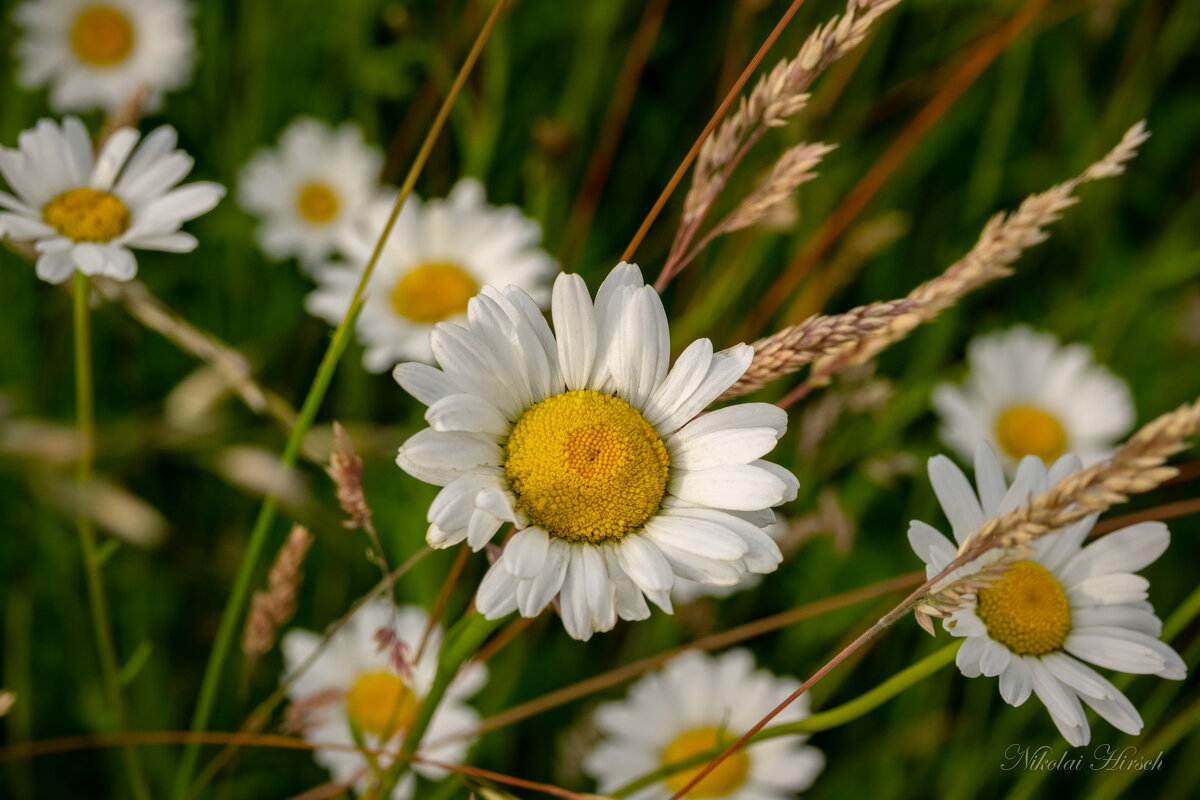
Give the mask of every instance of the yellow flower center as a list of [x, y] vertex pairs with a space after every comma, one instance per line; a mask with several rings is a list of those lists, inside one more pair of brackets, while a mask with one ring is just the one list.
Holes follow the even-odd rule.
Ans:
[[506, 445], [505, 473], [516, 495], [518, 507], [547, 532], [565, 540], [597, 543], [607, 540], [619, 540], [639, 527], [658, 510], [666, 490], [669, 458], [664, 442], [637, 410], [620, 398], [592, 390], [576, 390], [553, 396], [531, 406], [516, 423]]
[[1023, 560], [1012, 565], [998, 581], [978, 592], [977, 614], [986, 627], [990, 637], [1018, 655], [1041, 655], [1061, 649], [1071, 629], [1071, 612], [1068, 599], [1062, 585], [1050, 571], [1033, 561]]
[[304, 184], [297, 196], [296, 202], [299, 213], [307, 221], [316, 224], [326, 224], [337, 216], [339, 209], [339, 202], [338, 195], [328, 185], [318, 182]]
[[127, 16], [119, 10], [103, 5], [92, 5], [84, 8], [76, 17], [70, 29], [70, 41], [76, 56], [85, 63], [97, 67], [109, 67], [123, 62], [133, 49], [136, 37], [134, 28]]
[[1019, 459], [1027, 455], [1034, 455], [1048, 462], [1056, 459], [1066, 452], [1067, 438], [1064, 427], [1054, 416], [1039, 408], [1028, 405], [1014, 405], [1004, 410], [997, 419], [995, 433], [998, 443], [1009, 456]]
[[43, 209], [44, 221], [65, 237], [75, 241], [98, 242], [108, 242], [128, 230], [131, 218], [129, 210], [121, 200], [112, 194], [85, 187], [81, 187], [64, 192], [51, 200]]
[[447, 262], [429, 262], [421, 265], [405, 274], [397, 283], [391, 292], [391, 303], [397, 314], [412, 321], [425, 324], [433, 324], [465, 312], [470, 299], [478, 293], [479, 287], [474, 278], [458, 265]]
[[[749, 772], [749, 757], [743, 748], [723, 761], [687, 794], [687, 798], [708, 798], [725, 797], [734, 793], [745, 782]], [[729, 744], [732, 738], [724, 729], [717, 727], [704, 727], [685, 732], [674, 740], [662, 751], [661, 761], [664, 766], [710, 751], [719, 746]], [[679, 792], [706, 765], [702, 763], [692, 768], [680, 771], [666, 779], [666, 785], [671, 792]]]
[[348, 718], [363, 731], [386, 740], [397, 732], [408, 728], [415, 719], [418, 703], [413, 691], [407, 687], [401, 678], [389, 672], [380, 671], [361, 674], [347, 694], [346, 701]]

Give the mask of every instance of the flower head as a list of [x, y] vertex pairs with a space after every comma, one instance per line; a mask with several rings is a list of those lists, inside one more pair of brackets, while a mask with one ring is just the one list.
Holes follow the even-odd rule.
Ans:
[[[672, 659], [658, 672], [645, 676], [632, 686], [625, 700], [603, 704], [596, 710], [596, 720], [603, 737], [585, 759], [585, 769], [598, 780], [600, 793], [609, 792], [649, 772], [730, 743], [770, 711], [778, 701], [796, 689], [799, 682], [755, 668], [753, 656], [745, 649], [735, 649], [718, 656], [692, 651]], [[731, 800], [783, 800], [809, 788], [825, 764], [822, 752], [805, 744], [805, 735], [778, 737], [747, 746], [726, 759], [690, 792], [688, 798], [727, 798]], [[683, 770], [630, 796], [634, 800], [666, 800], [692, 780], [699, 767]], [[777, 723], [792, 722], [808, 717], [808, 697], [804, 694], [776, 717]]]
[[20, 135], [18, 149], [0, 148], [0, 170], [14, 194], [0, 194], [0, 235], [33, 243], [38, 253], [37, 276], [54, 284], [66, 280], [75, 269], [87, 275], [102, 275], [118, 280], [130, 280], [137, 272], [137, 262], [130, 248], [187, 252], [198, 246], [195, 237], [180, 230], [182, 223], [210, 211], [225, 193], [217, 183], [199, 182], [177, 186], [192, 168], [193, 160], [185, 151], [175, 149], [178, 134], [169, 126], [161, 126], [139, 142], [140, 133], [127, 127], [114, 131], [96, 157], [82, 122], [69, 116], [60, 124], [46, 118]]
[[[1026, 554], [992, 551], [951, 573], [945, 581], [971, 576], [990, 566], [1000, 571], [943, 622], [950, 634], [966, 639], [957, 655], [958, 666], [966, 677], [999, 676], [1000, 695], [1012, 706], [1022, 705], [1032, 692], [1043, 702], [1062, 735], [1075, 747], [1087, 744], [1091, 733], [1081, 704], [1086, 704], [1120, 731], [1137, 735], [1143, 726], [1139, 713], [1118, 688], [1084, 663], [1134, 674], [1153, 674], [1172, 679], [1184, 679], [1187, 667], [1176, 652], [1158, 639], [1162, 626], [1147, 599], [1148, 581], [1134, 573], [1155, 561], [1169, 545], [1169, 532], [1162, 522], [1139, 523], [1110, 534], [1088, 546], [1081, 546], [1097, 519], [1095, 515], [1035, 540]], [[1009, 512], [1081, 466], [1079, 458], [1069, 455], [1058, 459], [1048, 471], [1041, 460], [1031, 455], [1022, 460], [1011, 486], [1006, 486], [999, 460], [990, 448], [982, 444], [976, 452], [976, 492], [960, 469], [942, 455], [930, 460], [928, 474], [959, 545], [988, 518]], [[932, 526], [914, 520], [907, 533], [914, 550], [926, 564], [929, 577], [939, 574], [958, 554], [956, 547]]]
[[334, 128], [316, 119], [301, 117], [290, 124], [283, 132], [275, 149], [260, 149], [241, 170], [238, 181], [238, 204], [262, 218], [258, 231], [259, 245], [270, 258], [281, 259], [297, 256], [304, 270], [311, 272], [321, 260], [329, 257], [379, 194], [378, 181], [383, 159], [378, 149], [365, 143], [361, 130], [351, 122]]
[[57, 112], [82, 111], [97, 108], [116, 110], [142, 89], [149, 90], [143, 106], [154, 111], [160, 103], [162, 92], [183, 88], [190, 80], [194, 59], [194, 34], [191, 23], [192, 7], [182, 0], [27, 0], [15, 10], [14, 19], [25, 31], [16, 48], [21, 65], [17, 78], [24, 88], [50, 87], [49, 105]]
[[[285, 680], [303, 666], [303, 670], [287, 686], [293, 722], [310, 742], [354, 746], [357, 736], [365, 748], [374, 750], [397, 746], [414, 719], [420, 703], [433, 683], [442, 631], [436, 626], [419, 661], [399, 664], [394, 651], [398, 646], [411, 653], [420, 641], [429, 619], [424, 610], [414, 606], [394, 606], [390, 601], [376, 600], [361, 607], [321, 650], [321, 635], [296, 629], [284, 636], [282, 647], [286, 663]], [[487, 669], [479, 663], [464, 668], [449, 688], [433, 716], [423, 740], [436, 744], [417, 748], [422, 756], [445, 763], [461, 763], [474, 740], [460, 735], [476, 727], [480, 717], [465, 701], [486, 683]], [[316, 749], [313, 758], [331, 772], [336, 782], [352, 784], [361, 795], [372, 781], [366, 757], [351, 749]], [[407, 800], [413, 796], [414, 780], [409, 772], [397, 786], [391, 800]], [[422, 776], [438, 780], [447, 774], [445, 770], [416, 762], [412, 768]], [[380, 754], [377, 761], [384, 770], [392, 760]]]
[[[364, 366], [380, 373], [407, 359], [430, 361], [429, 335], [435, 323], [465, 320], [468, 302], [486, 285], [514, 285], [532, 297], [538, 307], [545, 307], [549, 298], [548, 286], [558, 266], [539, 246], [542, 229], [513, 206], [495, 207], [486, 202], [483, 186], [474, 179], [460, 179], [447, 198], [422, 202], [415, 197], [408, 198], [384, 247], [371, 278], [368, 295], [357, 322], [357, 335], [365, 346]], [[393, 206], [392, 199], [378, 200], [366, 214], [366, 224], [355, 228], [341, 241], [346, 261], [323, 264], [314, 274], [319, 286], [306, 300], [309, 312], [334, 324], [341, 321]]]
[[1062, 345], [1052, 335], [1038, 333], [1023, 325], [974, 338], [968, 348], [970, 375], [962, 387], [943, 383], [934, 392], [933, 403], [942, 420], [941, 437], [966, 460], [981, 441], [994, 447], [1006, 468], [1012, 470], [1024, 456], [1035, 455], [1049, 464], [1068, 452], [1078, 454], [1086, 467], [1109, 454], [1116, 440], [1131, 429], [1134, 422], [1133, 400], [1126, 384], [1094, 361], [1090, 348], [1082, 344]]
[[668, 325], [662, 303], [634, 265], [621, 264], [608, 275], [593, 301], [579, 276], [560, 274], [553, 289], [553, 333], [530, 296], [512, 286], [502, 292], [488, 286], [468, 304], [466, 324], [441, 323], [434, 327], [430, 345], [441, 369], [410, 363], [396, 367], [396, 380], [417, 399], [429, 405], [429, 427], [410, 438], [399, 451], [398, 464], [415, 477], [444, 487], [430, 507], [427, 539], [435, 548], [466, 542], [481, 549], [507, 521], [517, 530], [480, 584], [476, 607], [492, 619], [514, 611], [533, 617], [558, 595], [567, 632], [580, 640], [613, 627], [617, 618], [636, 620], [649, 616], [646, 598], [670, 612], [670, 593], [676, 578], [732, 587], [748, 572], [771, 572], [783, 556], [765, 529], [775, 521], [771, 508], [796, 497], [797, 481], [786, 469], [762, 460], [786, 429], [786, 415], [777, 407], [761, 403], [734, 405], [698, 417], [749, 365], [753, 349], [743, 344], [715, 354], [707, 338], [692, 343], [671, 367]]

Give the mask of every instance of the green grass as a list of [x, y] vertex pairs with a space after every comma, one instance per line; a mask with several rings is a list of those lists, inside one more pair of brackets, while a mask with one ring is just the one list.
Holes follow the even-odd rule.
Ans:
[[[1140, 423], [1200, 395], [1200, 86], [1200, 2], [1053, 3], [938, 122], [800, 290], [832, 311], [902, 295], [965, 253], [990, 215], [1079, 171], [1143, 116], [1154, 134], [1125, 177], [1088, 186], [1048, 240], [1019, 261], [1017, 274], [978, 293], [883, 355], [877, 371], [895, 390], [882, 409], [845, 416], [813, 454], [786, 437], [778, 456], [803, 480], [791, 516], [813, 510], [821, 489], [832, 488], [858, 529], [848, 553], [821, 537], [804, 546], [756, 591], [701, 605], [698, 613], [625, 625], [584, 645], [568, 639], [557, 622], [536, 624], [498, 656], [476, 705], [486, 714], [694, 637], [915, 569], [919, 564], [903, 537], [910, 518], [940, 522], [935, 500], [921, 472], [884, 485], [867, 476], [864, 461], [899, 452], [923, 459], [942, 450], [928, 402], [933, 385], [962, 375], [961, 356], [971, 335], [1021, 322], [1091, 346], [1133, 389]], [[119, 654], [144, 657], [126, 689], [134, 729], [186, 729], [206, 659], [260, 500], [218, 473], [220, 454], [234, 444], [281, 452], [286, 432], [226, 397], [203, 430], [179, 430], [164, 416], [164, 399], [198, 364], [114, 305], [93, 312], [99, 475], [127, 488], [167, 516], [170, 535], [156, 548], [120, 543], [104, 565]], [[399, 181], [490, 4], [438, 3], [203, 0], [196, 17], [200, 63], [191, 89], [168, 96], [163, 112], [143, 124], [173, 123], [198, 164], [194, 176], [234, 186], [239, 166], [298, 114], [355, 121], [388, 153], [387, 175]], [[52, 501], [48, 484], [72, 475], [71, 465], [11, 452], [4, 434], [17, 421], [73, 425], [71, 296], [36, 280], [26, 262], [0, 249], [0, 591], [4, 619], [0, 682], [20, 699], [0, 728], [3, 744], [113, 728], [88, 620], [83, 570], [71, 516]], [[676, 280], [665, 296], [678, 346], [699, 335], [724, 345], [777, 275], [936, 90], [965, 50], [1021, 9], [1022, 3], [912, 0], [891, 13], [864, 47], [817, 83], [810, 112], [763, 140], [732, 187], [747, 189], [785, 145], [806, 139], [839, 143], [799, 198], [800, 221], [786, 232], [747, 231], [722, 239]], [[517, 203], [544, 224], [549, 251], [561, 252], [572, 206], [643, 4], [624, 0], [523, 0], [503, 19], [417, 186], [421, 195], [443, 195], [461, 173], [482, 177], [493, 201]], [[1000, 701], [993, 679], [965, 680], [951, 667], [864, 717], [813, 738], [829, 762], [808, 797], [1005, 797], [1029, 777], [999, 769], [1009, 743], [1065, 747], [1037, 701], [1013, 710]], [[695, 4], [671, 3], [633, 103], [593, 224], [570, 265], [594, 285], [615, 261], [737, 72], [788, 5], [784, 1]], [[267, 262], [253, 244], [254, 221], [230, 199], [188, 227], [202, 243], [190, 256], [139, 253], [139, 278], [182, 316], [247, 353], [261, 382], [299, 406], [329, 340], [330, 328], [302, 311], [309, 285], [292, 264]], [[434, 491], [394, 467], [394, 449], [421, 424], [421, 410], [387, 377], [367, 374], [352, 343], [334, 378], [317, 423], [343, 420], [367, 448], [367, 489], [390, 562], [397, 563], [423, 545], [424, 513]], [[320, 630], [377, 580], [360, 534], [340, 528], [329, 482], [315, 465], [305, 464], [308, 499], [277, 522], [267, 549], [274, 550], [292, 517], [316, 533], [295, 624]], [[575, 755], [556, 738], [617, 688], [483, 737], [471, 760], [477, 766], [588, 791]], [[125, 797], [120, 757], [114, 752], [84, 752], [0, 765], [1, 797]], [[750, 641], [760, 664], [804, 677], [887, 607], [875, 600]], [[818, 686], [813, 701], [826, 709], [858, 696], [933, 650], [915, 625], [904, 623]], [[212, 797], [287, 797], [327, 779], [304, 753], [246, 749]], [[1159, 616], [1167, 617], [1194, 587], [1200, 520], [1174, 520], [1170, 553], [1145, 571]], [[47, 113], [44, 95], [15, 87], [9, 1], [0, 30], [0, 145]], [[250, 675], [237, 658], [217, 705], [213, 729], [230, 730], [275, 687], [281, 664], [275, 652]], [[1164, 769], [1133, 782], [1130, 795], [1182, 797], [1196, 790], [1200, 741], [1189, 728], [1163, 758]], [[1143, 742], [1195, 710], [1195, 686], [1142, 677], [1131, 682], [1128, 695], [1149, 714]], [[436, 552], [397, 586], [400, 601], [431, 604], [454, 555]], [[794, 52], [813, 24], [841, 10], [835, 2], [808, 0], [764, 63]], [[648, 277], [656, 275], [675, 231], [680, 192], [636, 254]], [[166, 796], [180, 750], [158, 746], [141, 752], [155, 796]], [[905, 230], [864, 261], [842, 245], [890, 216]], [[1105, 775], [1047, 775], [1032, 796], [1088, 796]], [[485, 563], [474, 556], [449, 606], [452, 617], [465, 609]], [[1195, 496], [1192, 483], [1136, 500], [1135, 509]], [[1092, 745], [1127, 738], [1097, 721]], [[566, 134], [565, 148], [545, 145], [547, 122]], [[1196, 636], [1189, 625], [1176, 643], [1184, 653]]]

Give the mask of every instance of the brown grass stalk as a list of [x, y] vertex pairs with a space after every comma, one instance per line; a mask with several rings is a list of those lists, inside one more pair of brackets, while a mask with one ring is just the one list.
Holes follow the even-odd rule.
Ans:
[[1046, 0], [1033, 0], [1007, 23], [966, 48], [961, 62], [947, 71], [948, 77], [940, 90], [897, 137], [838, 206], [807, 245], [774, 282], [750, 314], [745, 325], [734, 338], [746, 340], [775, 314], [812, 268], [846, 230], [902, 165], [915, 147], [994, 60], [1012, 44], [1046, 6]]
[[1049, 238], [1045, 228], [1059, 220], [1063, 212], [1077, 202], [1074, 192], [1085, 183], [1122, 174], [1126, 163], [1137, 154], [1137, 149], [1149, 136], [1142, 121], [1129, 129], [1115, 147], [1077, 176], [1046, 191], [1026, 198], [1015, 212], [997, 214], [989, 220], [972, 249], [940, 275], [916, 287], [905, 299], [913, 304], [908, 311], [887, 319], [883, 325], [837, 347], [815, 360], [808, 378], [777, 404], [786, 408], [816, 388], [825, 385], [842, 369], [871, 360], [890, 345], [903, 339], [915, 328], [933, 319], [971, 292], [991, 282], [1013, 274], [1012, 264], [1027, 250]]
[[499, 729], [589, 695], [623, 683], [656, 668], [681, 653], [691, 650], [709, 651], [721, 648], [883, 595], [918, 585], [924, 574], [915, 571], [807, 604], [717, 633], [625, 665], [512, 707], [483, 720], [477, 728], [464, 735], [472, 736]]
[[742, 72], [681, 162], [620, 257], [622, 261], [630, 260], [652, 225], [700, 152], [701, 147], [723, 117], [766, 54], [805, 0], [793, 0], [776, 25]]

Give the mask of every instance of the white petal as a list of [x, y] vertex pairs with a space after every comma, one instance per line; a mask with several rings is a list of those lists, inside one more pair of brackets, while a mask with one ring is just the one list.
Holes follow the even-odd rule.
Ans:
[[766, 469], [750, 465], [728, 465], [696, 471], [681, 471], [674, 474], [670, 486], [670, 493], [681, 499], [700, 505], [737, 510], [753, 510], [771, 507], [785, 502], [788, 488], [786, 483]]
[[674, 580], [674, 574], [669, 563], [658, 547], [654, 545], [648, 537], [641, 533], [636, 533], [625, 536], [614, 548], [621, 568], [646, 593], [670, 591]]
[[1029, 696], [1032, 689], [1032, 680], [1030, 670], [1022, 657], [1013, 657], [1008, 666], [999, 676], [999, 689], [1002, 697], [1009, 705], [1018, 706], [1022, 705]]
[[530, 579], [534, 577], [543, 569], [547, 556], [550, 538], [546, 532], [536, 527], [529, 527], [515, 534], [505, 546], [502, 559], [507, 570], [517, 578]]
[[1002, 466], [993, 449], [985, 442], [981, 442], [978, 446], [975, 453], [975, 474], [976, 482], [979, 492], [979, 498], [983, 513], [989, 517], [995, 513], [1007, 490]]
[[567, 390], [578, 390], [587, 388], [588, 379], [592, 371], [597, 345], [597, 336], [594, 309], [584, 281], [577, 275], [562, 273], [556, 278], [552, 298], [552, 311], [560, 366]]
[[933, 489], [946, 516], [951, 524], [955, 540], [961, 544], [968, 534], [982, 526], [985, 520], [977, 497], [962, 471], [949, 459], [944, 456], [935, 456], [928, 461], [928, 473]]
[[1171, 539], [1167, 526], [1160, 522], [1142, 522], [1109, 534], [1083, 549], [1067, 563], [1061, 577], [1064, 582], [1070, 583], [1092, 577], [1116, 573], [1131, 573], [1136, 572], [1153, 562], [1166, 550]]
[[425, 429], [410, 437], [400, 449], [397, 458], [397, 464], [412, 476], [434, 485], [445, 486], [462, 475], [486, 467], [495, 467], [501, 463], [502, 454], [494, 439], [484, 434], [459, 432], [455, 431], [445, 432]]
[[435, 431], [461, 431], [487, 433], [498, 437], [507, 435], [512, 427], [499, 411], [484, 399], [474, 395], [464, 394], [454, 394], [443, 397], [431, 404], [424, 417]]
[[[748, 345], [738, 345], [713, 355], [704, 376], [693, 391], [683, 396], [666, 411], [667, 406], [651, 400], [650, 407], [664, 408], [664, 412], [651, 414], [655, 419], [648, 419], [660, 433], [669, 433], [681, 427], [702, 411], [743, 375], [753, 359], [753, 348]], [[698, 363], [706, 350], [705, 345], [693, 345], [696, 349], [692, 358]], [[670, 375], [662, 386], [673, 384]], [[687, 374], [681, 378], [687, 378], [689, 383], [695, 375]], [[678, 361], [683, 362], [683, 355]]]
[[441, 370], [423, 363], [410, 362], [398, 364], [394, 369], [393, 377], [402, 388], [424, 405], [430, 406], [447, 395], [455, 393], [455, 389], [448, 378]]

